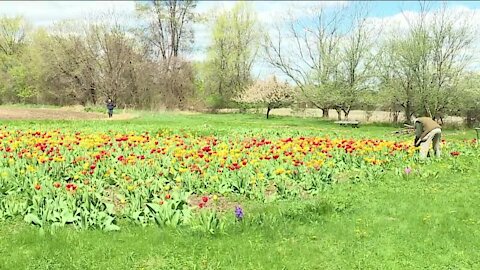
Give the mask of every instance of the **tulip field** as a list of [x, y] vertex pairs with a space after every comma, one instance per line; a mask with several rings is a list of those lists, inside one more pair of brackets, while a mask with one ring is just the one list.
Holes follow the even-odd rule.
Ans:
[[[274, 137], [264, 134], [254, 137], [196, 136], [187, 132], [177, 133], [166, 130], [156, 133], [142, 132], [120, 133], [114, 131], [89, 133], [46, 129], [42, 130], [12, 129], [2, 127], [0, 137], [4, 143], [0, 148], [2, 169], [1, 174], [3, 199], [0, 207], [2, 218], [24, 216], [25, 220], [39, 226], [64, 226], [69, 223], [81, 228], [120, 229], [115, 223], [118, 218], [125, 218], [139, 224], [157, 223], [179, 225], [186, 221], [193, 209], [206, 207], [208, 201], [232, 195], [241, 195], [250, 200], [265, 200], [271, 193], [279, 199], [288, 199], [317, 195], [336, 180], [335, 175], [354, 170], [359, 172], [356, 179], [373, 180], [392, 164], [411, 159], [415, 149], [407, 143], [381, 140], [361, 140], [318, 137]], [[198, 204], [189, 203], [190, 194], [202, 197]]]
[[[72, 237], [81, 240], [100, 237], [107, 243], [109, 235], [141, 241], [131, 235], [132, 230], [139, 234], [162, 235], [168, 239], [177, 235], [179, 253], [167, 260], [183, 256], [191, 262], [177, 265], [179, 269], [215, 269], [228, 267], [226, 245], [241, 234], [247, 239], [266, 239], [279, 248], [276, 256], [293, 256], [290, 261], [283, 259], [283, 265], [290, 265], [289, 269], [312, 269], [313, 262], [292, 250], [282, 250], [285, 244], [307, 249], [304, 254], [320, 254], [324, 267], [383, 267], [377, 263], [387, 260], [396, 260], [395, 268], [407, 268], [422, 265], [421, 255], [409, 253], [426, 247], [437, 252], [436, 244], [450, 246], [451, 252], [442, 249], [446, 257], [428, 253], [435, 265], [468, 268], [478, 265], [477, 254], [480, 216], [475, 210], [480, 204], [478, 185], [480, 151], [472, 134], [446, 130], [442, 142], [442, 158], [420, 161], [411, 136], [393, 136], [389, 127], [364, 126], [359, 129], [337, 127], [330, 123], [286, 118], [269, 120], [231, 116], [178, 116], [177, 120], [148, 118], [114, 123], [102, 121], [84, 122], [8, 121], [0, 125], [0, 224], [5, 224], [0, 232], [4, 236], [15, 227], [29, 235], [62, 239]], [[202, 267], [204, 253], [188, 254], [190, 245], [198, 245], [197, 241], [207, 241], [224, 249], [215, 251], [208, 261], [216, 264]], [[129, 264], [119, 257], [114, 257], [119, 267], [158, 269], [148, 263], [152, 255], [145, 251]], [[257, 264], [243, 265], [242, 269], [265, 269], [275, 257], [256, 258], [243, 243], [238, 243], [242, 256], [257, 259]], [[346, 246], [340, 250], [336, 241], [355, 246], [375, 259], [368, 260]], [[232, 126], [223, 118], [233, 121], [234, 117], [255, 122], [255, 126], [247, 123]], [[15, 236], [7, 236], [11, 250], [20, 239]], [[385, 245], [381, 255], [370, 251], [379, 245]], [[420, 237], [425, 241], [414, 246], [410, 240]], [[267, 248], [266, 242], [251, 244], [260, 249]], [[106, 265], [93, 265], [89, 268], [108, 269]], [[163, 249], [170, 249], [161, 240]]]

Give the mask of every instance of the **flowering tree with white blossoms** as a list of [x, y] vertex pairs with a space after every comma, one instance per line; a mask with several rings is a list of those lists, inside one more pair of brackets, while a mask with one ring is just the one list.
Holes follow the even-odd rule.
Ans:
[[294, 99], [294, 89], [286, 82], [283, 83], [278, 81], [276, 77], [273, 76], [263, 81], [258, 81], [254, 84], [247, 88], [236, 100], [239, 102], [254, 104], [258, 105], [262, 105], [267, 107], [267, 112], [266, 117], [269, 118], [269, 114], [272, 109], [286, 107], [293, 103]]

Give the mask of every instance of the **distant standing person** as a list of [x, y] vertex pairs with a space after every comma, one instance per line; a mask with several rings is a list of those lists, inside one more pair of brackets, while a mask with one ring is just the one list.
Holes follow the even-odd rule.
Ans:
[[110, 119], [113, 115], [113, 110], [116, 106], [116, 104], [109, 98], [107, 102], [108, 115]]
[[422, 117], [415, 119], [414, 123], [415, 129], [415, 141], [414, 143], [415, 147], [420, 146], [420, 159], [425, 159], [428, 155], [430, 146], [433, 142], [433, 147], [436, 157], [440, 157], [441, 126], [431, 118], [427, 117]]

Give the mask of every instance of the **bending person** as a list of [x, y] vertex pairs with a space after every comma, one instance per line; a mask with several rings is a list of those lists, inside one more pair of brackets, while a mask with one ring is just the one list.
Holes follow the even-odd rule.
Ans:
[[420, 158], [425, 159], [429, 154], [429, 149], [431, 144], [433, 143], [433, 147], [436, 157], [440, 157], [441, 152], [440, 148], [441, 136], [441, 126], [435, 121], [431, 118], [427, 117], [422, 117], [415, 119], [414, 123], [415, 129], [415, 140], [414, 144], [416, 148], [420, 146]]

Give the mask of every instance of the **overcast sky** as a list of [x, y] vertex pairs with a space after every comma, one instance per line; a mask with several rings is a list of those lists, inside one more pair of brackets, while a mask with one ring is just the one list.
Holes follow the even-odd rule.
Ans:
[[[95, 12], [111, 10], [112, 8], [119, 12], [123, 12], [127, 14], [132, 14], [134, 10], [135, 5], [134, 1], [0, 1], [0, 15], [13, 16], [20, 15], [24, 16], [27, 20], [35, 26], [46, 26], [50, 25], [54, 22], [66, 19], [81, 19], [90, 14]], [[268, 28], [268, 25], [280, 19], [279, 15], [291, 8], [299, 8], [300, 12], [298, 16], [302, 16], [302, 11], [308, 12], [315, 6], [321, 5], [325, 6], [348, 5], [350, 1], [252, 1], [251, 3], [257, 12], [261, 22]], [[418, 1], [371, 1], [371, 16], [370, 20], [375, 23], [396, 26], [401, 25], [404, 21], [404, 16], [400, 13], [405, 10], [414, 16], [419, 7]], [[192, 56], [193, 59], [202, 60], [205, 56], [205, 49], [208, 45], [210, 41], [210, 30], [208, 26], [204, 25], [196, 25], [194, 29], [196, 37], [196, 51]], [[213, 9], [225, 8], [227, 9], [235, 5], [235, 1], [199, 1], [197, 7], [198, 12], [206, 12]], [[480, 2], [474, 1], [450, 1], [448, 4], [451, 9], [462, 9], [464, 12], [471, 13], [480, 11]], [[477, 15], [472, 17], [476, 24], [480, 26], [477, 22], [480, 22], [480, 18]], [[260, 65], [256, 67], [257, 71], [267, 68]], [[438, 6], [439, 2], [433, 2], [433, 6]]]

